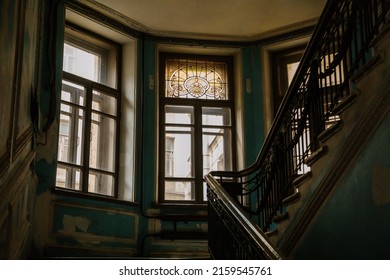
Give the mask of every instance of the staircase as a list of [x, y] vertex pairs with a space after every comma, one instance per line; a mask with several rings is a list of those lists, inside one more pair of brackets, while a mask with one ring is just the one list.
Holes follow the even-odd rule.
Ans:
[[388, 25], [374, 46], [375, 56], [369, 61], [366, 68], [353, 81], [356, 87], [351, 97], [341, 103], [339, 108], [336, 112], [340, 119], [319, 135], [320, 149], [326, 153], [320, 153], [310, 165], [311, 170], [295, 179], [293, 183], [296, 192], [283, 200], [284, 209], [283, 213], [284, 219], [280, 219], [277, 223], [277, 231], [270, 235], [270, 239], [273, 244], [277, 244], [282, 251], [288, 256], [316, 216], [319, 209], [329, 198], [334, 190], [342, 183], [343, 177], [348, 170], [356, 161], [358, 156], [378, 129], [379, 125], [383, 123], [384, 118], [389, 117], [390, 103], [390, 87], [388, 81], [379, 78], [390, 74], [390, 58], [390, 34]]
[[[385, 119], [389, 117], [390, 105], [390, 62], [389, 1], [369, 0], [365, 1], [346, 0], [342, 1], [328, 1], [320, 20], [289, 89], [276, 116], [275, 120], [255, 164], [246, 169], [238, 172], [212, 172], [205, 177], [209, 187], [209, 216], [210, 250], [213, 257], [219, 259], [261, 258], [266, 259], [295, 258], [303, 249], [306, 236], [310, 237], [310, 228], [316, 228], [321, 212], [330, 201], [342, 184], [349, 172], [359, 160], [359, 156]], [[228, 245], [214, 243], [219, 239], [212, 235], [225, 235], [230, 231], [232, 236], [239, 234], [239, 238], [230, 238]], [[251, 237], [252, 243], [242, 237], [244, 233]]]

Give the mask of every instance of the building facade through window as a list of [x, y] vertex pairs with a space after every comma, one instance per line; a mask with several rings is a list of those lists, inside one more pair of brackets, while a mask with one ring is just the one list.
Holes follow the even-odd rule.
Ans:
[[233, 170], [235, 166], [234, 143], [234, 100], [232, 71], [233, 63], [230, 57], [193, 56], [180, 54], [161, 53], [160, 58], [160, 116], [160, 131], [159, 144], [162, 148], [159, 157], [159, 202], [201, 204], [206, 203], [206, 184], [203, 178], [209, 171], [222, 170]]

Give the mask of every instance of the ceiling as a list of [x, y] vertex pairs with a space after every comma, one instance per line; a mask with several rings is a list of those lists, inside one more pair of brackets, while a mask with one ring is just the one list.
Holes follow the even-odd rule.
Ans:
[[158, 36], [200, 39], [240, 41], [250, 41], [265, 38], [287, 32], [314, 25], [317, 21], [325, 4], [326, 0], [227, 0], [78, 0], [92, 8], [125, 24], [134, 29], [150, 34]]

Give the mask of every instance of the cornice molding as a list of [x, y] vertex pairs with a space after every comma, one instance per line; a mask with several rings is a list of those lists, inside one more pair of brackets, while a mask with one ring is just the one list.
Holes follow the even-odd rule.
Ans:
[[83, 4], [94, 10], [99, 12], [125, 25], [130, 28], [148, 35], [159, 37], [174, 38], [187, 39], [202, 40], [219, 41], [244, 42], [242, 43], [254, 42], [277, 36], [310, 27], [314, 27], [318, 21], [318, 17], [313, 18], [282, 27], [270, 30], [266, 32], [260, 33], [250, 36], [229, 35], [225, 35], [209, 33], [183, 32], [159, 30], [157, 29], [153, 29], [105, 5], [94, 0], [75, 0], [75, 1]]
[[132, 19], [113, 9], [109, 8], [109, 7], [98, 2], [93, 0], [76, 0], [76, 2], [79, 2], [112, 18], [124, 24], [129, 27], [141, 32], [145, 33], [149, 33], [150, 29], [146, 26], [139, 22]]

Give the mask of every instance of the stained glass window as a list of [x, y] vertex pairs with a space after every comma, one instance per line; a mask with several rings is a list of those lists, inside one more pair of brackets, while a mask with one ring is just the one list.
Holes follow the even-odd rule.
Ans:
[[205, 206], [207, 201], [207, 189], [204, 176], [211, 171], [231, 171], [235, 168], [234, 139], [235, 132], [234, 123], [234, 81], [232, 77], [233, 69], [232, 57], [165, 53], [160, 53], [160, 93], [162, 98], [159, 99], [159, 130], [161, 134], [159, 138], [160, 155], [159, 168], [159, 183], [158, 196], [161, 203], [188, 205], [195, 204]]
[[227, 68], [226, 63], [191, 59], [168, 59], [166, 62], [166, 72], [165, 81], [166, 85], [165, 90], [165, 96], [172, 98], [202, 99], [213, 100], [229, 100], [228, 91]]

